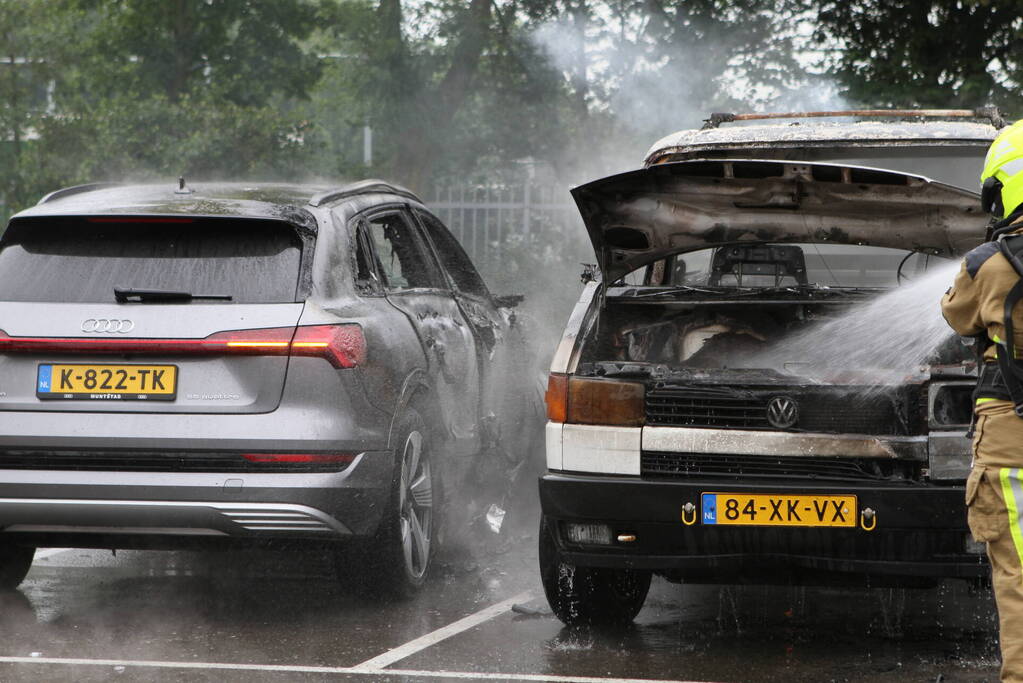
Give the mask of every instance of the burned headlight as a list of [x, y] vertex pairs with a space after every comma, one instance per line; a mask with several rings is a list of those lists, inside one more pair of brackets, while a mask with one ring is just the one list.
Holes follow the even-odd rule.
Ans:
[[645, 387], [642, 383], [611, 380], [570, 377], [553, 373], [549, 378], [546, 398], [548, 418], [555, 422], [597, 425], [642, 426], [645, 421]]
[[971, 421], [973, 410], [973, 393], [974, 385], [970, 383], [933, 383], [929, 389], [929, 422], [931, 427], [951, 428], [956, 427], [967, 428]]

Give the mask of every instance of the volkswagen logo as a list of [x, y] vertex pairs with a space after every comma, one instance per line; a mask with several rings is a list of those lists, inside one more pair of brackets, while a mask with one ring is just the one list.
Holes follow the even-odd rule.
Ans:
[[132, 331], [136, 325], [131, 319], [87, 319], [82, 323], [81, 330], [86, 333], [117, 333], [126, 334]]
[[798, 422], [799, 416], [799, 407], [797, 401], [787, 396], [776, 396], [769, 401], [767, 405], [767, 419], [770, 425], [779, 429], [786, 429], [792, 427]]

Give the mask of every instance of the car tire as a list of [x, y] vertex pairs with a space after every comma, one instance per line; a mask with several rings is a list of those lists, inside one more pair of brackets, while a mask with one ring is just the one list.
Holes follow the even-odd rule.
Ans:
[[420, 414], [412, 408], [405, 412], [396, 429], [395, 466], [390, 503], [373, 543], [373, 552], [377, 560], [371, 567], [372, 574], [369, 579], [384, 597], [407, 598], [414, 596], [426, 582], [431, 569], [436, 545], [437, 515], [440, 488], [433, 462], [429, 433]]
[[21, 583], [29, 571], [33, 562], [35, 551], [35, 547], [21, 546], [0, 541], [0, 590], [13, 590]]
[[567, 625], [622, 625], [631, 622], [641, 609], [648, 593], [652, 572], [640, 570], [582, 567], [564, 561], [555, 543], [552, 530], [545, 517], [541, 522], [539, 537], [539, 560], [541, 579], [548, 602], [555, 615]]

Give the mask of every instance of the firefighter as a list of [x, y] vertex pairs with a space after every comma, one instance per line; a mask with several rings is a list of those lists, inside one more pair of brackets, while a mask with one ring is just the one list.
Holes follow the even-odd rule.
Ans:
[[[1013, 289], [1021, 280], [1023, 249], [1023, 232], [1023, 120], [1003, 130], [989, 147], [981, 177], [983, 208], [998, 220], [989, 228], [988, 241], [967, 254], [952, 286], [940, 302], [946, 321], [959, 335], [976, 337], [980, 346], [980, 374], [974, 397], [975, 424], [973, 428], [972, 465], [965, 492], [969, 527], [975, 540], [986, 544], [999, 620], [1002, 660], [1001, 681], [1023, 683], [1023, 530], [1020, 517], [1023, 512], [1023, 353], [1023, 308], [1013, 306], [1023, 296], [1023, 287]], [[1012, 305], [1006, 318], [1006, 302]]]

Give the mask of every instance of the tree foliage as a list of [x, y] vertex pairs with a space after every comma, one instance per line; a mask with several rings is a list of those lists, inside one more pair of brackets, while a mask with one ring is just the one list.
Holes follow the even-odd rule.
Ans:
[[873, 106], [920, 107], [976, 107], [994, 103], [1013, 113], [1021, 111], [1018, 103], [1023, 76], [1023, 2], [1016, 0], [829, 0], [811, 5], [816, 7], [816, 39], [827, 51], [830, 70], [846, 89], [847, 96], [855, 102]]
[[[829, 77], [856, 103], [901, 106], [976, 106], [994, 101], [1014, 112], [1023, 77], [1020, 54], [1022, 0], [529, 0], [0, 0], [0, 191], [9, 212], [56, 186], [94, 180], [177, 176], [281, 178], [385, 176], [424, 191], [438, 179], [494, 181], [543, 165], [571, 183], [639, 163], [650, 142], [677, 129], [697, 126], [710, 111], [825, 106]], [[373, 131], [373, 160], [368, 167], [362, 157], [364, 126]]]

